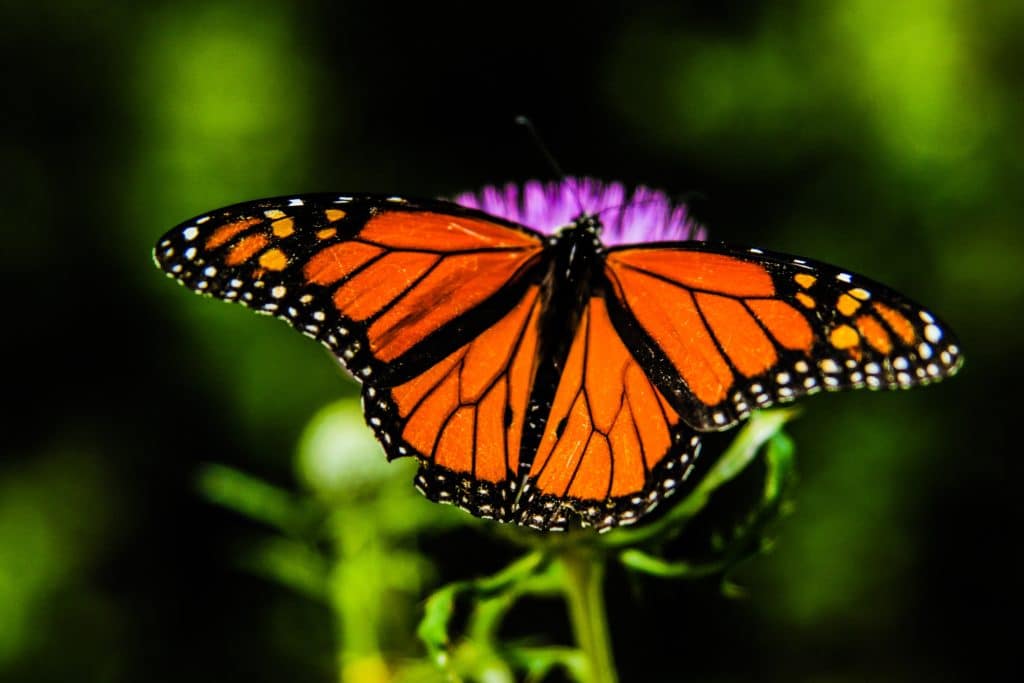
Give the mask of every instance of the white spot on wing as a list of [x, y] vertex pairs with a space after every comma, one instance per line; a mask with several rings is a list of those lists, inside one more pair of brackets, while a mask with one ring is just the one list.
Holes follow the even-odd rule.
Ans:
[[822, 371], [826, 373], [836, 373], [840, 371], [840, 367], [836, 361], [832, 359], [824, 359], [819, 362], [819, 366]]

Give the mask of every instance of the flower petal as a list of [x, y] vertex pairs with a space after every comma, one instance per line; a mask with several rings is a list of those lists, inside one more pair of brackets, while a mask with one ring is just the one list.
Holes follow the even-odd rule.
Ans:
[[562, 180], [543, 183], [534, 180], [528, 181], [521, 188], [511, 182], [502, 187], [488, 186], [477, 192], [462, 193], [454, 198], [455, 203], [492, 214], [548, 234], [573, 223], [581, 214], [597, 215], [603, 225], [602, 242], [609, 246], [634, 243], [706, 239], [706, 231], [689, 218], [685, 205], [673, 203], [666, 193], [639, 185], [629, 197], [625, 185], [618, 182], [605, 182], [590, 178], [567, 177]]

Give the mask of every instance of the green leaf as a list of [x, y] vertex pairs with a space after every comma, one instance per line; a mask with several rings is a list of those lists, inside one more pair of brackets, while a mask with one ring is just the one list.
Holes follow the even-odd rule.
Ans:
[[[507, 612], [521, 596], [527, 594], [542, 595], [561, 594], [561, 578], [546, 552], [535, 551], [524, 556], [493, 576], [449, 584], [436, 591], [426, 599], [423, 617], [417, 629], [418, 636], [425, 645], [431, 660], [454, 676], [464, 676], [475, 680], [500, 679], [499, 673], [507, 668], [508, 653], [498, 640], [498, 631]], [[468, 600], [470, 610], [465, 633], [457, 635], [451, 632], [451, 624], [459, 600]]]
[[732, 476], [710, 494], [706, 503], [677, 536], [663, 543], [659, 555], [633, 548], [624, 550], [619, 556], [624, 565], [637, 571], [663, 578], [699, 578], [726, 572], [739, 562], [768, 548], [766, 536], [769, 527], [784, 510], [790, 484], [793, 480], [793, 443], [783, 432], [775, 432], [763, 446], [763, 461], [757, 469], [745, 468], [741, 477], [737, 469]]
[[701, 578], [721, 572], [728, 566], [723, 562], [712, 562], [699, 564], [683, 561], [669, 561], [636, 549], [629, 549], [622, 552], [619, 557], [622, 564], [629, 568], [646, 574], [663, 578]]
[[293, 535], [306, 528], [317, 518], [315, 507], [291, 493], [231, 467], [217, 464], [208, 464], [201, 469], [198, 479], [198, 488], [207, 500]]
[[255, 573], [272, 579], [302, 594], [320, 601], [326, 601], [329, 569], [328, 560], [303, 542], [284, 538], [271, 538], [261, 543], [248, 556], [245, 563]]

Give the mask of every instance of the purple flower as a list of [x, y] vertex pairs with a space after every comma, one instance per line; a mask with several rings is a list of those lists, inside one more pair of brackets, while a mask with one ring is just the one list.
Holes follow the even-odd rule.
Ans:
[[510, 182], [503, 187], [488, 186], [477, 192], [462, 193], [454, 198], [455, 203], [492, 214], [548, 234], [570, 224], [582, 213], [597, 215], [603, 226], [601, 241], [608, 246], [646, 242], [694, 240], [706, 240], [706, 231], [689, 217], [684, 204], [673, 204], [667, 193], [642, 186], [636, 187], [630, 196], [622, 182], [604, 182], [589, 178], [570, 178], [544, 183], [529, 180], [520, 187]]

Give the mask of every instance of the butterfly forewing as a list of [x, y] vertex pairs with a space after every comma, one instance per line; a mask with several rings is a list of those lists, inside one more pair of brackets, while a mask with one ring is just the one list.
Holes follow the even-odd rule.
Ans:
[[298, 198], [269, 199], [232, 206], [188, 221], [169, 232], [157, 245], [154, 258], [168, 274], [195, 291], [246, 305], [261, 313], [276, 315], [331, 348], [356, 377], [364, 380], [377, 374], [394, 375], [409, 365], [420, 366], [448, 355], [464, 336], [479, 332], [515, 302], [503, 290], [527, 273], [541, 250], [541, 238], [530, 230], [445, 202], [419, 201], [377, 196], [308, 195]]
[[876, 282], [826, 264], [760, 250], [691, 243], [615, 248], [608, 253], [605, 271], [615, 296], [617, 329], [634, 339], [635, 352], [690, 425], [700, 430], [729, 428], [755, 410], [821, 390], [903, 388], [933, 382], [956, 372], [961, 362], [958, 345], [950, 332], [932, 313]]

